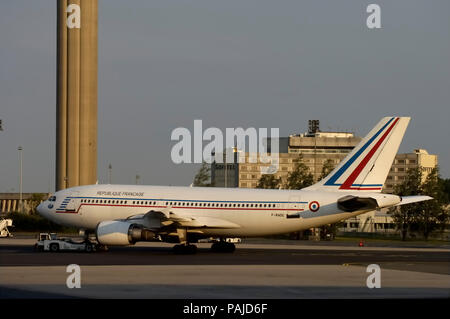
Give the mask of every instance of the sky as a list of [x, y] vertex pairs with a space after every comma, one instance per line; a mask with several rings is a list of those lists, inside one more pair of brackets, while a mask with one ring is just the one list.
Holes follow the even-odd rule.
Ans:
[[[450, 34], [450, 1], [402, 0], [393, 1], [325, 0], [311, 1], [289, 0], [129, 0], [99, 0], [98, 123], [98, 183], [108, 182], [108, 165], [112, 164], [112, 183], [134, 184], [136, 175], [140, 175], [140, 183], [158, 185], [190, 185], [198, 168], [199, 164], [173, 164], [170, 152], [175, 143], [170, 138], [174, 128], [183, 127], [193, 131], [194, 120], [202, 119], [204, 128], [280, 128], [280, 136], [304, 132], [310, 119], [320, 120], [322, 130], [350, 131], [362, 137], [385, 115], [412, 116], [411, 121], [399, 151], [405, 153], [421, 147], [438, 156], [442, 177], [450, 178]], [[0, 192], [17, 192], [19, 188], [19, 145], [23, 147], [23, 192], [50, 192], [54, 190], [55, 167], [56, 53], [56, 0], [2, 0], [0, 4], [0, 115], [4, 130], [0, 132]], [[368, 29], [366, 25], [366, 8], [372, 2], [381, 7], [381, 29]]]

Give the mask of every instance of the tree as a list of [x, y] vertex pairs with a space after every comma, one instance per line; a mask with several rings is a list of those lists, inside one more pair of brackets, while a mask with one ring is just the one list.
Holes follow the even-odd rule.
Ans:
[[[390, 209], [391, 214], [392, 212], [392, 217], [396, 226], [401, 232], [401, 236], [403, 241], [405, 240], [408, 232], [414, 220], [414, 215], [417, 210], [417, 204], [410, 204], [408, 205], [404, 205]], [[421, 189], [422, 173], [421, 168], [413, 168], [408, 170], [404, 180], [401, 184], [396, 185], [394, 188], [394, 193], [400, 196], [407, 196], [416, 195], [420, 194]]]
[[203, 162], [201, 167], [198, 172], [194, 177], [193, 186], [200, 187], [208, 187], [213, 186], [211, 182], [210, 169], [209, 165], [205, 162]]
[[428, 175], [425, 181], [421, 186], [421, 194], [433, 197], [433, 199], [419, 203], [417, 212], [414, 216], [414, 221], [426, 240], [432, 232], [438, 229], [444, 230], [449, 218], [449, 213], [447, 208], [448, 198], [446, 192], [445, 194], [444, 181], [439, 176], [439, 172], [438, 168], [434, 168]]
[[33, 193], [29, 202], [30, 208], [30, 213], [35, 215], [37, 206], [44, 200], [44, 194], [40, 193]]
[[277, 189], [280, 187], [282, 182], [281, 178], [276, 178], [274, 174], [265, 174], [263, 175], [262, 175], [258, 182], [257, 188], [268, 189]]
[[450, 202], [450, 178], [446, 179], [443, 179], [441, 180], [443, 184], [443, 188], [445, 193], [446, 193], [447, 197], [447, 204], [449, 204]]
[[445, 191], [445, 181], [440, 178], [438, 168], [434, 168], [428, 175], [424, 182], [422, 182], [422, 168], [409, 169], [403, 183], [396, 186], [394, 190], [396, 194], [401, 196], [422, 195], [427, 195], [434, 198], [431, 200], [405, 205], [392, 209], [394, 222], [397, 224], [397, 228], [401, 230], [402, 240], [406, 239], [407, 232], [414, 228], [422, 233], [426, 240], [432, 232], [438, 229], [444, 229], [449, 221], [449, 212], [447, 207], [448, 201], [448, 197]]
[[313, 184], [314, 182], [313, 176], [309, 170], [309, 168], [304, 164], [302, 155], [300, 154], [296, 164], [294, 170], [288, 174], [284, 189], [300, 189], [304, 188]]
[[321, 174], [319, 178], [319, 180], [321, 180], [325, 178], [325, 177], [329, 175], [334, 168], [335, 167], [334, 162], [332, 159], [327, 159], [325, 163], [323, 164]]

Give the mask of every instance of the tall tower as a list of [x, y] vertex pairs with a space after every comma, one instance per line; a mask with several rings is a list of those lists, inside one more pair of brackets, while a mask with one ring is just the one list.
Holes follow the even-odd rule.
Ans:
[[56, 190], [79, 185], [94, 184], [97, 179], [97, 79], [98, 43], [98, 0], [57, 0], [57, 92], [56, 145]]

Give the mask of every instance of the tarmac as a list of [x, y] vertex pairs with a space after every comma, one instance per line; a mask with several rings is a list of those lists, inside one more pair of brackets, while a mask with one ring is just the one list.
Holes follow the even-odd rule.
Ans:
[[[237, 244], [237, 250], [232, 254], [211, 252], [210, 244], [200, 243], [197, 255], [176, 255], [171, 252], [172, 244], [152, 242], [139, 243], [130, 247], [113, 247], [107, 252], [86, 253], [82, 252], [35, 252], [32, 247], [36, 240], [15, 238], [10, 239], [2, 238], [0, 242], [0, 298], [173, 298], [186, 299], [207, 298], [220, 299], [263, 298], [267, 299], [332, 298], [450, 298], [450, 248], [446, 247], [358, 247], [354, 245], [336, 245], [329, 243], [307, 244], [303, 242], [293, 241], [288, 244], [284, 241], [268, 240]], [[81, 288], [68, 288], [66, 284], [69, 274], [66, 269], [69, 264], [79, 264]], [[381, 267], [380, 288], [368, 288], [367, 280], [372, 273], [367, 271], [367, 265], [376, 264]]]

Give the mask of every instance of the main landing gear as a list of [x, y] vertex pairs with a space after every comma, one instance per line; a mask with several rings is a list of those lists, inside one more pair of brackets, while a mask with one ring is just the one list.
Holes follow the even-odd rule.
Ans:
[[211, 247], [211, 250], [215, 252], [219, 252], [230, 253], [234, 252], [236, 248], [234, 244], [221, 240], [213, 243]]
[[195, 254], [197, 251], [197, 246], [195, 245], [189, 244], [187, 240], [187, 229], [177, 229], [177, 233], [181, 244], [175, 245], [173, 248], [173, 252], [176, 254]]

